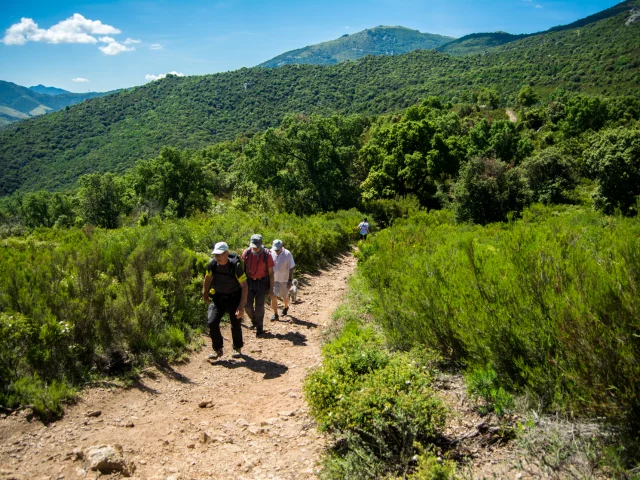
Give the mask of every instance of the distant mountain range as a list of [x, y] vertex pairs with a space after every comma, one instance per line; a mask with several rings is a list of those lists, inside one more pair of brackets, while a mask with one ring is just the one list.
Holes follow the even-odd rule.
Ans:
[[367, 55], [398, 55], [421, 49], [426, 50], [434, 49], [454, 40], [454, 37], [425, 33], [399, 26], [379, 26], [374, 28], [361, 31], [350, 35], [346, 34], [337, 39], [286, 52], [258, 65], [260, 67], [280, 67], [285, 65], [294, 64], [331, 65], [348, 60], [356, 60]]
[[17, 121], [37, 116], [64, 108], [81, 102], [87, 99], [106, 95], [111, 92], [72, 93], [62, 89], [40, 85], [28, 88], [13, 83], [0, 80], [0, 127], [4, 126]]
[[40, 84], [38, 85], [29, 87], [29, 89], [37, 93], [49, 95], [60, 95], [62, 94], [73, 93], [59, 88], [54, 87], [50, 87]]
[[[286, 65], [280, 68], [248, 68], [210, 75], [182, 77], [170, 75], [161, 80], [99, 98], [92, 99], [66, 109], [0, 129], [0, 197], [14, 192], [42, 189], [55, 190], [73, 186], [81, 175], [94, 172], [124, 172], [138, 160], [152, 158], [165, 146], [195, 149], [278, 125], [287, 114], [361, 114], [372, 115], [400, 111], [432, 95], [454, 102], [470, 102], [485, 88], [495, 90], [504, 105], [514, 105], [519, 91], [527, 84], [544, 100], [558, 88], [590, 94], [640, 96], [640, 0], [628, 0], [598, 14], [570, 25], [515, 40], [508, 35], [486, 36], [486, 41], [510, 41], [472, 54], [452, 55], [432, 50], [418, 50], [402, 55], [372, 56], [328, 66], [310, 65]], [[3, 81], [0, 86], [16, 88], [35, 96], [41, 104], [68, 95], [46, 96]]]

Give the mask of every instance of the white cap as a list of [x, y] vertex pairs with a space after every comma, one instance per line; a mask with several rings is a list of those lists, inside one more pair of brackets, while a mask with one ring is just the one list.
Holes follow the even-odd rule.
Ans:
[[219, 242], [217, 243], [216, 243], [213, 252], [212, 250], [212, 254], [221, 254], [228, 251], [229, 249], [228, 244], [224, 242]]

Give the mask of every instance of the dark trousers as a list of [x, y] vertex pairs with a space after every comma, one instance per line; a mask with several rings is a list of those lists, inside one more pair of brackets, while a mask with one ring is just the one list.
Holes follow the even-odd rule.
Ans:
[[241, 324], [241, 319], [236, 317], [236, 312], [241, 300], [241, 291], [236, 294], [228, 295], [221, 295], [217, 294], [212, 297], [208, 309], [208, 323], [213, 349], [222, 349], [223, 345], [223, 339], [220, 329], [220, 323], [225, 313], [229, 313], [231, 325], [233, 344], [233, 348], [243, 348], [243, 342]]
[[266, 291], [254, 290], [249, 289], [248, 293], [246, 307], [246, 311], [252, 323], [256, 328], [257, 333], [261, 333], [263, 330], [265, 306], [265, 301]]

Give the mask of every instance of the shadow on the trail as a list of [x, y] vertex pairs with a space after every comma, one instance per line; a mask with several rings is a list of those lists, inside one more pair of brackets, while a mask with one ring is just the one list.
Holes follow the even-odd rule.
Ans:
[[299, 332], [294, 332], [290, 331], [285, 334], [276, 333], [272, 333], [265, 331], [260, 338], [269, 339], [273, 339], [289, 341], [295, 346], [307, 346], [307, 336]]
[[156, 364], [156, 368], [162, 373], [166, 376], [174, 380], [187, 384], [193, 384], [194, 382], [188, 377], [178, 372], [169, 365]]
[[139, 380], [135, 380], [132, 384], [131, 388], [134, 388], [146, 393], [153, 395], [158, 395], [162, 393], [158, 390], [154, 389], [147, 386]]
[[241, 357], [245, 362], [232, 360], [219, 360], [210, 363], [213, 365], [219, 365], [230, 369], [241, 368], [247, 368], [255, 372], [264, 374], [264, 379], [273, 379], [279, 377], [288, 371], [288, 366], [267, 360], [257, 359], [244, 354]]
[[309, 328], [317, 328], [318, 326], [317, 324], [303, 320], [300, 319], [292, 315], [288, 316], [292, 319], [292, 323]]

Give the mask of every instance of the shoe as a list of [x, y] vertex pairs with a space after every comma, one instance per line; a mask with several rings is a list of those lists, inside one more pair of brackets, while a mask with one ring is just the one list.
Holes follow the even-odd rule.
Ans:
[[272, 315], [270, 319], [272, 321], [280, 320], [279, 319], [279, 317], [277, 313], [273, 315]]
[[257, 330], [256, 333], [256, 337], [258, 338], [263, 337], [265, 333], [264, 330]]
[[283, 307], [282, 314], [283, 316], [287, 315], [288, 311], [288, 307], [284, 308]]
[[241, 358], [242, 354], [241, 352], [241, 348], [235, 348], [233, 349], [232, 358]]
[[210, 354], [208, 358], [212, 360], [215, 360], [223, 356], [223, 350], [221, 349], [217, 349], [211, 354]]

